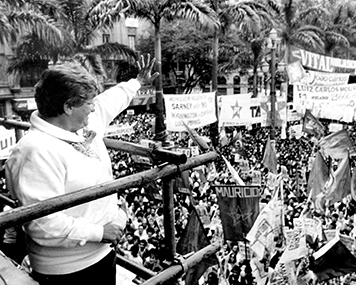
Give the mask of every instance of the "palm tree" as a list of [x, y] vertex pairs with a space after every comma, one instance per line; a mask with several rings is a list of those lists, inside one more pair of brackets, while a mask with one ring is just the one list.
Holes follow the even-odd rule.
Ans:
[[[10, 72], [24, 71], [28, 70], [28, 66], [36, 66], [40, 63], [40, 69], [47, 66], [49, 59], [55, 63], [60, 56], [70, 57], [79, 52], [92, 53], [97, 53], [104, 57], [125, 58], [128, 60], [137, 60], [137, 53], [127, 46], [117, 43], [107, 43], [97, 46], [90, 46], [90, 44], [98, 35], [99, 31], [109, 30], [113, 27], [114, 23], [120, 19], [123, 13], [129, 7], [123, 1], [115, 2], [108, 0], [103, 1], [97, 0], [91, 1], [81, 0], [77, 1], [61, 0], [50, 2], [41, 0], [36, 2], [40, 8], [39, 8], [46, 16], [49, 22], [53, 22], [58, 28], [63, 39], [64, 40], [60, 43], [41, 37], [36, 33], [30, 31], [23, 35], [18, 42], [17, 49], [17, 57], [12, 63], [9, 68]], [[52, 5], [47, 4], [52, 3]]]
[[285, 51], [284, 56], [286, 63], [290, 62], [290, 49], [291, 45], [298, 46], [314, 52], [323, 52], [324, 48], [324, 32], [317, 22], [317, 19], [321, 19], [325, 15], [326, 11], [319, 5], [311, 1], [306, 5], [302, 2], [298, 2], [298, 0], [282, 0], [279, 2], [268, 2], [273, 4], [271, 7], [274, 12], [274, 16], [276, 17], [277, 24], [275, 28], [281, 41], [281, 45], [285, 47]]
[[[48, 41], [52, 41], [56, 44], [61, 44], [63, 41], [62, 31], [55, 21], [47, 15], [43, 13], [41, 3], [28, 0], [5, 0], [0, 2], [0, 44], [5, 44], [5, 42], [12, 44], [21, 36], [27, 33], [32, 33], [36, 34], [38, 38]], [[46, 4], [47, 7], [51, 7], [52, 3], [48, 1]]]
[[127, 11], [131, 15], [149, 22], [153, 25], [155, 33], [155, 45], [156, 71], [160, 73], [160, 75], [156, 81], [156, 124], [155, 128], [156, 132], [155, 139], [157, 140], [166, 141], [166, 128], [164, 122], [163, 88], [162, 77], [161, 50], [161, 26], [167, 21], [169, 22], [178, 19], [183, 19], [191, 21], [201, 26], [201, 27], [213, 30], [217, 28], [219, 24], [216, 18], [216, 15], [212, 9], [198, 1], [157, 0], [142, 0], [138, 1], [131, 1], [131, 8]]
[[[326, 55], [334, 56], [334, 52], [338, 52], [338, 57], [341, 57], [342, 52], [348, 59], [350, 54], [350, 43], [354, 43], [354, 36], [356, 31], [354, 24], [356, 17], [356, 5], [355, 1], [346, 0], [346, 1], [324, 0], [324, 5], [326, 9], [327, 13], [326, 17], [323, 19], [322, 26], [325, 27], [325, 48], [324, 50]], [[340, 49], [336, 50], [337, 46], [343, 48], [340, 52]]]

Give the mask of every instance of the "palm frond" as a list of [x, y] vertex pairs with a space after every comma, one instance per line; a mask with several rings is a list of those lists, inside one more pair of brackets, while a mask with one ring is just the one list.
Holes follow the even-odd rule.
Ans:
[[134, 61], [134, 62], [138, 59], [137, 52], [136, 52], [129, 47], [125, 45], [116, 42], [114, 43], [107, 43], [100, 45], [91, 47], [87, 47], [84, 51], [92, 53], [97, 53], [101, 55], [103, 57], [112, 57], [115, 59], [124, 59], [128, 61]]
[[59, 24], [49, 17], [38, 12], [29, 9], [23, 8], [23, 11], [12, 10], [7, 16], [9, 23], [15, 27], [15, 30], [18, 35], [23, 35], [28, 32], [37, 33], [38, 37], [44, 40], [54, 42], [58, 44], [62, 44], [64, 39], [63, 34], [63, 29]]
[[162, 16], [169, 21], [176, 19], [184, 19], [189, 20], [197, 24], [201, 27], [212, 31], [220, 28], [220, 23], [214, 10], [213, 10], [208, 6], [200, 2], [196, 1], [185, 1], [174, 3], [172, 0], [173, 4], [172, 5], [166, 6], [162, 9]]

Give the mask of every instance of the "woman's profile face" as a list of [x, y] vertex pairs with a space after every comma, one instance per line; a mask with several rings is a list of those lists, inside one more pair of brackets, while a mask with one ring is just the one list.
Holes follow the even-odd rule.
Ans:
[[71, 129], [72, 133], [73, 132], [77, 131], [87, 126], [89, 122], [89, 115], [90, 113], [95, 111], [95, 107], [94, 98], [90, 99], [84, 100], [83, 104], [79, 106], [72, 106], [72, 111], [70, 115]]

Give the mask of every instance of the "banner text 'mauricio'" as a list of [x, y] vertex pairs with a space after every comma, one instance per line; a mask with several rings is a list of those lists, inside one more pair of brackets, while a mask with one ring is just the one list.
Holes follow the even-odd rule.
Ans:
[[214, 185], [215, 190], [217, 195], [224, 197], [234, 198], [237, 197], [242, 198], [257, 197], [260, 195], [259, 192], [259, 187], [257, 186], [248, 186], [228, 185]]

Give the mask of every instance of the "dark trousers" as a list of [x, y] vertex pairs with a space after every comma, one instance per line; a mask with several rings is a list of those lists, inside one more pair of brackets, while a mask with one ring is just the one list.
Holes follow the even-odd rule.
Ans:
[[101, 260], [95, 264], [91, 266], [80, 271], [69, 274], [63, 275], [46, 275], [33, 271], [31, 276], [41, 285], [76, 285], [80, 284], [93, 285], [98, 285], [102, 284], [109, 285], [116, 285], [116, 255], [115, 251], [111, 251], [108, 255]]

